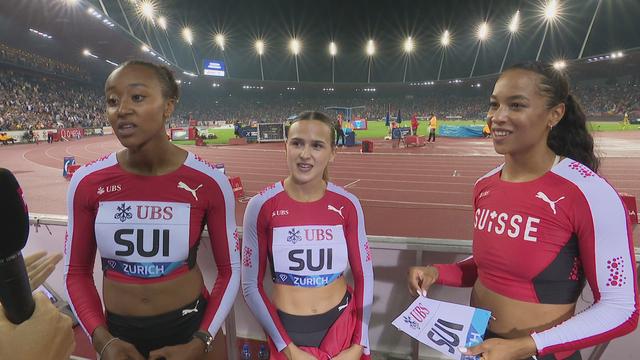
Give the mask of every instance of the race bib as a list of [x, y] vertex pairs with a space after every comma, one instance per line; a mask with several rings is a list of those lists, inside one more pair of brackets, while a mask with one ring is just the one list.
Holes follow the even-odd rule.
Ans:
[[426, 345], [438, 351], [449, 358], [459, 360], [471, 360], [480, 358], [475, 356], [468, 356], [461, 353], [457, 348], [479, 345], [483, 340], [484, 336], [491, 313], [489, 311], [472, 307], [435, 300], [419, 296], [392, 324], [402, 331]]
[[97, 244], [106, 269], [116, 271], [125, 275], [146, 278], [160, 277], [183, 265], [189, 254], [190, 204], [185, 203], [138, 201], [107, 201], [100, 202], [95, 222], [95, 231]]
[[348, 264], [346, 241], [342, 225], [329, 226], [319, 225], [279, 227], [273, 229], [273, 236], [272, 249], [276, 283], [305, 287], [317, 287], [326, 286], [342, 275]]

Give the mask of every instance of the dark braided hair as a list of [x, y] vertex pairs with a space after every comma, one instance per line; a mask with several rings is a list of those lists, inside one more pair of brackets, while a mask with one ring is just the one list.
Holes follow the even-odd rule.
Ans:
[[575, 97], [569, 93], [569, 85], [567, 77], [564, 73], [556, 69], [550, 64], [537, 61], [533, 61], [513, 65], [504, 71], [517, 70], [522, 70], [534, 72], [540, 76], [539, 87], [541, 94], [547, 98], [547, 110], [561, 103], [565, 103], [565, 112], [561, 120], [551, 129], [547, 141], [548, 147], [558, 155], [571, 158], [585, 165], [597, 173], [600, 162], [594, 151], [594, 141], [586, 126], [586, 116], [581, 106]]

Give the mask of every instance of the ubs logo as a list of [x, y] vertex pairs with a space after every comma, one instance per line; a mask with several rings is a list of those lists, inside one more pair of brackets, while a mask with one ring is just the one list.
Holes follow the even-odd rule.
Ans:
[[132, 206], [128, 206], [124, 203], [121, 203], [123, 204], [117, 207], [117, 212], [114, 216], [114, 218], [121, 221], [121, 222], [125, 222], [127, 220], [132, 218], [131, 207]]
[[287, 238], [287, 242], [289, 242], [293, 244], [295, 244], [303, 240], [299, 230], [294, 229], [296, 228], [291, 228], [293, 229], [289, 230]]

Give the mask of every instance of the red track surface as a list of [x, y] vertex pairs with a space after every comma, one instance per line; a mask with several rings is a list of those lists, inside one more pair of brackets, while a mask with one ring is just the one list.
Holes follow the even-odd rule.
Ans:
[[[344, 186], [361, 200], [364, 209], [368, 235], [381, 235], [459, 239], [470, 239], [472, 226], [471, 194], [475, 180], [501, 162], [502, 158], [494, 152], [490, 140], [478, 139], [449, 139], [439, 138], [437, 143], [421, 148], [391, 149], [389, 142], [377, 141], [372, 154], [360, 154], [357, 148], [341, 148], [329, 171], [332, 181], [339, 185]], [[60, 175], [64, 156], [75, 156], [77, 162], [83, 164], [122, 147], [113, 135], [52, 144], [1, 146], [0, 151], [0, 165], [15, 172], [24, 190], [31, 211], [41, 213], [66, 214], [66, 194], [68, 182]], [[211, 162], [224, 163], [228, 175], [241, 176], [247, 195], [253, 195], [269, 184], [284, 178], [287, 174], [282, 143], [236, 146], [184, 147]], [[600, 153], [605, 156], [601, 172], [618, 191], [630, 193], [640, 199], [640, 132], [602, 133], [597, 138]], [[240, 225], [246, 202], [237, 205], [237, 220]], [[640, 237], [640, 226], [633, 232], [637, 244]]]

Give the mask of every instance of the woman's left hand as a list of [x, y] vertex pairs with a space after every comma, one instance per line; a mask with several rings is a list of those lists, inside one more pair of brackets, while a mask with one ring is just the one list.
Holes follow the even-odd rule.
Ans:
[[205, 345], [200, 339], [194, 339], [190, 342], [185, 344], [164, 347], [150, 352], [148, 360], [202, 360], [206, 358]]
[[465, 348], [458, 348], [464, 355], [481, 355], [481, 360], [515, 360], [527, 358], [535, 355], [537, 351], [535, 343], [530, 336], [513, 339], [501, 339], [495, 338], [489, 339], [478, 345], [465, 349], [468, 351], [461, 351]]
[[358, 360], [362, 357], [363, 349], [361, 345], [360, 345], [355, 344], [350, 347], [342, 351], [336, 356], [331, 359], [335, 360]]

